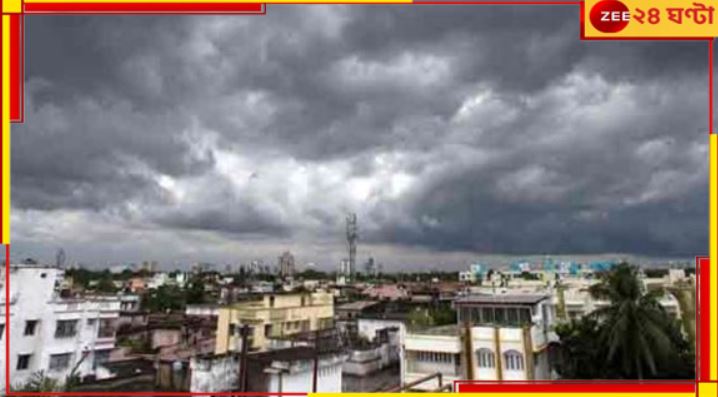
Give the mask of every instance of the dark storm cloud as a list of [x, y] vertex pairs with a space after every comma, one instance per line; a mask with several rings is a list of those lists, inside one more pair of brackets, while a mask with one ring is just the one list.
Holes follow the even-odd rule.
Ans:
[[[119, 219], [162, 229], [215, 231], [228, 238], [340, 240], [344, 212], [359, 212], [363, 241], [372, 244], [395, 244], [432, 250], [510, 253], [580, 253], [621, 252], [654, 255], [694, 255], [706, 251], [706, 44], [698, 42], [581, 42], [577, 7], [272, 6], [265, 17], [33, 17], [27, 23], [28, 122], [15, 130], [13, 152], [13, 206], [26, 212], [90, 211], [113, 214]], [[21, 232], [26, 216], [14, 220]]]

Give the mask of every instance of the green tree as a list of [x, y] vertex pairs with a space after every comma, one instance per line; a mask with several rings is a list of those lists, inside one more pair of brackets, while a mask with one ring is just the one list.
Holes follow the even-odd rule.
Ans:
[[599, 283], [593, 285], [589, 291], [594, 298], [608, 301], [610, 305], [596, 310], [581, 320], [557, 327], [556, 331], [561, 340], [562, 361], [558, 369], [564, 378], [619, 378], [632, 379], [655, 378], [693, 378], [694, 356], [690, 344], [685, 339], [677, 322], [670, 317], [659, 303], [663, 290], [645, 291], [638, 275], [638, 268], [623, 262], [610, 271], [601, 274]]
[[184, 292], [176, 286], [172, 285], [163, 285], [156, 289], [151, 290], [143, 296], [142, 305], [143, 308], [151, 312], [162, 312], [185, 309], [186, 304], [186, 297]]
[[600, 282], [592, 286], [589, 291], [594, 298], [607, 300], [611, 303], [606, 307], [598, 309], [591, 314], [601, 322], [600, 330], [597, 341], [608, 349], [607, 360], [618, 365], [628, 377], [642, 379], [648, 374], [653, 376], [657, 375], [657, 363], [672, 359], [674, 354], [672, 341], [669, 335], [670, 318], [658, 301], [664, 292], [660, 290], [645, 292], [638, 276], [638, 268], [624, 263], [610, 271], [602, 274]]
[[186, 300], [187, 304], [202, 304], [207, 302], [205, 291], [205, 284], [201, 277], [193, 277], [189, 282], [187, 287], [186, 296]]
[[102, 275], [104, 276], [98, 280], [98, 284], [96, 285], [95, 289], [100, 292], [111, 293], [115, 293], [118, 289], [115, 285], [112, 278], [107, 276]]
[[409, 313], [408, 318], [409, 327], [413, 329], [429, 327], [435, 325], [435, 322], [433, 318], [430, 314], [428, 309], [422, 308], [416, 308]]
[[457, 314], [455, 310], [451, 308], [451, 306], [447, 304], [439, 304], [430, 309], [429, 313], [432, 319], [434, 325], [438, 326], [442, 325], [457, 324]]

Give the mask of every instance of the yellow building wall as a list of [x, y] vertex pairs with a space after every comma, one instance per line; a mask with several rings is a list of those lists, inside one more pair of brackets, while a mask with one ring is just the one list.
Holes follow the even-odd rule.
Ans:
[[265, 325], [272, 324], [272, 336], [287, 336], [303, 332], [301, 322], [309, 321], [308, 331], [312, 331], [328, 327], [322, 321], [334, 320], [333, 296], [328, 293], [305, 294], [269, 295], [264, 296], [262, 300], [242, 303], [222, 308], [219, 311], [216, 336], [217, 334], [215, 354], [223, 354], [237, 346], [241, 338], [236, 331], [234, 335], [229, 335], [230, 324], [235, 324], [236, 329], [245, 324], [254, 325], [254, 331], [252, 337], [252, 348], [267, 349], [270, 340], [265, 336]]

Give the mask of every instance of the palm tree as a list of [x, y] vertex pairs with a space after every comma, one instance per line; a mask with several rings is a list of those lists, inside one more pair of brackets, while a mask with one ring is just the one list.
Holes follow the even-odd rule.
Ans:
[[609, 301], [609, 305], [594, 311], [591, 316], [600, 322], [598, 337], [599, 345], [607, 348], [607, 366], [619, 369], [626, 377], [642, 379], [648, 374], [655, 377], [658, 372], [657, 364], [670, 362], [678, 356], [671, 333], [672, 321], [658, 301], [664, 292], [660, 290], [646, 291], [639, 279], [637, 267], [622, 263], [610, 271], [601, 275], [601, 282], [590, 287], [589, 291], [594, 298]]

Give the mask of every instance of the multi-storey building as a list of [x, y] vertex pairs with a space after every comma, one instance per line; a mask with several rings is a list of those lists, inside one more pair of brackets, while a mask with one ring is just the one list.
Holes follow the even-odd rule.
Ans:
[[[96, 296], [70, 296], [60, 290], [64, 271], [55, 267], [36, 265], [10, 265], [9, 280], [2, 279], [2, 289], [0, 293], [0, 329], [8, 328], [10, 341], [9, 363], [5, 362], [5, 342], [1, 344], [0, 365], [2, 372], [9, 364], [11, 384], [10, 388], [24, 384], [32, 374], [41, 371], [46, 376], [56, 379], [61, 383], [72, 373], [82, 378], [88, 376], [105, 377], [99, 365], [108, 359], [111, 351], [115, 346], [115, 332], [121, 306], [119, 298]], [[5, 289], [9, 283], [10, 313], [5, 312]], [[0, 388], [6, 390], [4, 375], [0, 381]]]
[[[437, 372], [441, 372], [443, 384], [449, 384], [454, 380], [464, 379], [479, 380], [521, 380], [550, 379], [551, 373], [547, 349], [549, 343], [558, 339], [551, 329], [555, 321], [554, 307], [550, 296], [534, 294], [506, 294], [502, 295], [472, 295], [457, 299], [455, 305], [458, 315], [458, 324], [407, 332], [404, 343], [403, 352], [405, 363], [402, 367], [402, 384], [410, 383]], [[418, 389], [431, 390], [440, 387], [435, 379], [415, 386]]]
[[240, 331], [244, 325], [249, 325], [251, 332], [247, 339], [249, 349], [268, 349], [271, 338], [280, 338], [307, 332], [330, 328], [334, 327], [334, 316], [333, 295], [323, 292], [302, 294], [279, 294], [265, 295], [259, 300], [248, 301], [235, 304], [219, 309], [218, 318], [216, 346], [215, 354], [223, 354], [229, 351], [241, 351], [241, 338]]
[[278, 259], [279, 267], [279, 273], [281, 277], [292, 277], [295, 272], [295, 259], [293, 255], [289, 251], [285, 251]]

